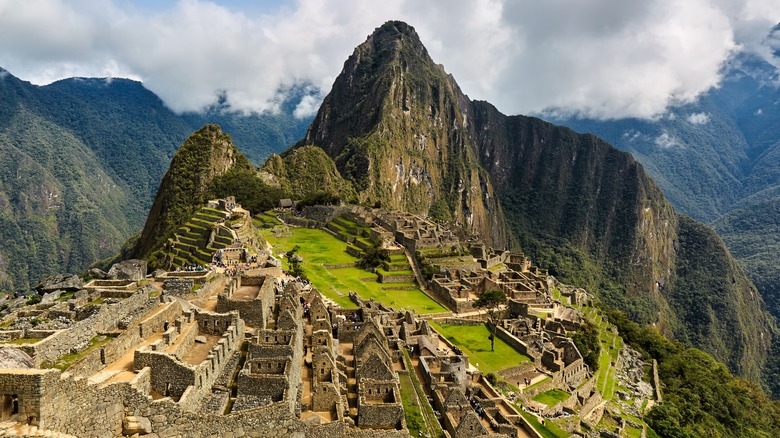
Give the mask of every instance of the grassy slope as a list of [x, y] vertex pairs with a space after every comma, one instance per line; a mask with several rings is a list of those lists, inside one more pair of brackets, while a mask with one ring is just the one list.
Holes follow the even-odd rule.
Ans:
[[275, 237], [272, 229], [265, 229], [260, 233], [274, 248], [275, 255], [291, 250], [297, 244], [300, 248], [299, 253], [303, 258], [304, 270], [312, 283], [326, 296], [345, 308], [355, 308], [355, 305], [348, 297], [350, 291], [355, 291], [364, 299], [374, 298], [375, 300], [398, 309], [405, 308], [413, 310], [420, 314], [446, 312], [445, 308], [419, 290], [382, 290], [388, 286], [372, 281], [364, 281], [360, 279], [375, 278], [375, 274], [353, 267], [327, 269], [323, 264], [345, 264], [358, 262], [356, 258], [346, 253], [346, 243], [321, 230], [289, 227], [290, 236], [284, 237]]
[[455, 345], [462, 349], [465, 354], [469, 356], [471, 364], [477, 366], [483, 373], [496, 372], [530, 361], [530, 358], [518, 352], [498, 337], [495, 341], [495, 351], [491, 351], [489, 338], [490, 332], [486, 326], [463, 326], [443, 324], [432, 322], [433, 327]]

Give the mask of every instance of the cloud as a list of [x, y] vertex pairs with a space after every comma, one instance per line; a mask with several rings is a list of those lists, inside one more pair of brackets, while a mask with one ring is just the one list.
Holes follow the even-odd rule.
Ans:
[[[442, 63], [471, 98], [489, 100], [507, 114], [552, 112], [602, 118], [632, 117], [652, 118], [663, 114], [669, 106], [690, 101], [719, 82], [721, 65], [737, 50], [752, 50], [770, 60], [778, 38], [767, 38], [768, 29], [780, 20], [780, 2], [765, 0], [635, 0], [546, 0], [451, 0], [375, 2], [356, 0], [291, 0], [271, 9], [240, 9], [202, 0], [186, 0], [143, 8], [127, 2], [74, 0], [0, 0], [0, 65], [23, 79], [42, 84], [71, 75], [139, 78], [175, 111], [197, 110], [212, 104], [222, 94], [233, 109], [243, 111], [278, 111], [283, 93], [296, 85], [311, 84], [327, 93], [346, 59], [374, 28], [391, 19], [402, 19], [416, 28], [435, 62]], [[313, 114], [322, 96], [308, 93], [295, 109], [298, 116]]]
[[659, 136], [655, 138], [654, 143], [658, 146], [663, 149], [667, 149], [675, 147], [683, 147], [682, 143], [676, 138], [672, 136], [665, 130]]
[[702, 125], [706, 124], [710, 121], [710, 117], [708, 113], [700, 112], [702, 113], [694, 113], [689, 115], [686, 119], [689, 123], [696, 125]]

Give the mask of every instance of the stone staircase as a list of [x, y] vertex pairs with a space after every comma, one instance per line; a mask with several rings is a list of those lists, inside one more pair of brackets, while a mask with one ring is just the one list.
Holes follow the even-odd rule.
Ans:
[[41, 429], [36, 426], [12, 421], [0, 422], [0, 437], [41, 437], [64, 438], [78, 438], [76, 436], [45, 429]]

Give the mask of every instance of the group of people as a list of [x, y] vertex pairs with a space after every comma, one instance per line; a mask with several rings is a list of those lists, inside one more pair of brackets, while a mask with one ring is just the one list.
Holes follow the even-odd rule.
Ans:
[[6, 295], [6, 300], [10, 300], [13, 295], [13, 298], [18, 298], [19, 296], [19, 294], [17, 293], [10, 294], [10, 293]]
[[[200, 272], [206, 270], [204, 269], [207, 269], [200, 265], [194, 264], [190, 264], [192, 265], [185, 265], [183, 271], [190, 272]], [[181, 273], [182, 269], [182, 268], [177, 267], [176, 271]]]
[[474, 397], [470, 394], [467, 397], [467, 398], [473, 408], [477, 413], [480, 417], [484, 416], [484, 410], [482, 407], [480, 402]]

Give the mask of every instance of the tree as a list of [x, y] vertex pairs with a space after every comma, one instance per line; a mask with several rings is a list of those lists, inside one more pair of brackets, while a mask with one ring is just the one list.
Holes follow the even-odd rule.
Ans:
[[380, 266], [384, 262], [390, 262], [391, 260], [388, 250], [382, 248], [380, 244], [376, 244], [364, 251], [358, 263], [361, 268], [371, 271]]
[[301, 248], [296, 244], [292, 249], [288, 251], [285, 255], [288, 261], [289, 267], [288, 271], [291, 276], [298, 277], [304, 280], [308, 280], [303, 270], [302, 264], [303, 258], [296, 252]]
[[486, 310], [488, 314], [490, 324], [492, 324], [492, 335], [490, 336], [491, 344], [491, 351], [494, 351], [494, 342], [496, 335], [498, 322], [498, 318], [500, 314], [500, 306], [505, 303], [507, 299], [504, 293], [499, 290], [490, 290], [481, 294], [478, 300], [472, 303], [472, 307]]

